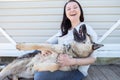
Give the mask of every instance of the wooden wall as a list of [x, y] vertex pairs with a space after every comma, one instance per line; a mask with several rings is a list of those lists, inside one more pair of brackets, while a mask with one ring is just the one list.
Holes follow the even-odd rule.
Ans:
[[[63, 11], [63, 7], [65, 3], [68, 0], [21, 0], [16, 1], [18, 0], [13, 1], [7, 0], [2, 0], [4, 1], [0, 1], [0, 27], [4, 28], [4, 29], [16, 42], [35, 43], [40, 43], [46, 41], [46, 40], [57, 32], [60, 26], [62, 18]], [[120, 20], [120, 0], [78, 0], [81, 4], [83, 8], [85, 16], [85, 22], [92, 26], [98, 34], [100, 38], [119, 18]], [[103, 43], [120, 43], [120, 25], [110, 36], [103, 41]], [[0, 32], [0, 43], [9, 43], [9, 42]]]

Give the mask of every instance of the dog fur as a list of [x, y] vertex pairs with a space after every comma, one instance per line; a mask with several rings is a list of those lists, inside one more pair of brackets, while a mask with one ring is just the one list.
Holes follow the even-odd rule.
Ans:
[[[75, 28], [73, 32], [74, 37], [74, 41], [68, 45], [48, 44], [21, 44], [17, 45], [17, 48], [20, 50], [37, 50], [42, 51], [37, 53], [32, 55], [32, 54], [23, 55], [22, 57], [19, 57], [3, 69], [0, 73], [0, 80], [4, 80], [8, 77], [10, 76], [14, 76], [15, 79], [13, 80], [17, 80], [20, 77], [29, 78], [33, 78], [34, 72], [37, 71], [50, 71], [61, 70], [66, 71], [76, 69], [78, 68], [78, 66], [74, 66], [60, 67], [60, 66], [57, 62], [57, 58], [59, 55], [60, 54], [67, 54], [71, 57], [79, 58], [83, 58], [87, 57], [91, 55], [93, 51], [104, 45], [100, 44], [97, 44], [93, 42], [92, 42], [91, 38], [87, 33], [86, 27], [83, 23], [83, 25], [81, 25], [79, 30], [78, 32]], [[43, 51], [46, 51], [52, 54], [46, 55], [48, 56], [44, 56], [40, 53]]]

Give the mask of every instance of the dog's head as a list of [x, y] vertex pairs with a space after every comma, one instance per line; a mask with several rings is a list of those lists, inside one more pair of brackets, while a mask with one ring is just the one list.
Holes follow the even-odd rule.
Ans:
[[92, 44], [92, 49], [95, 50], [103, 46], [102, 44], [98, 44], [92, 41], [91, 36], [88, 34], [87, 33], [86, 25], [84, 24], [80, 26], [79, 31], [78, 31], [74, 28], [73, 32], [74, 40], [75, 41], [78, 43], [87, 44]]
[[[81, 52], [82, 51], [86, 52], [85, 51], [87, 52], [88, 51], [90, 53], [91, 53], [95, 50], [103, 46], [102, 44], [98, 44], [92, 41], [91, 37], [88, 33], [87, 35], [87, 29], [85, 24], [81, 25], [78, 31], [74, 28], [73, 32], [74, 40], [74, 44], [77, 50]], [[81, 49], [82, 49], [82, 50], [81, 51]], [[87, 50], [87, 51], [86, 51], [86, 50]]]

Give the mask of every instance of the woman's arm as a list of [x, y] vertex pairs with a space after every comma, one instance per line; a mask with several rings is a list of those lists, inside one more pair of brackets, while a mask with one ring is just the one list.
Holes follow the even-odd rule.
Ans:
[[75, 57], [72, 61], [74, 62], [72, 62], [73, 64], [71, 65], [81, 65], [79, 66], [83, 65], [81, 66], [92, 64], [96, 61], [96, 58], [89, 56], [91, 57], [86, 58], [82, 58], [76, 59]]
[[64, 55], [60, 55], [58, 58], [58, 63], [63, 66], [69, 66], [74, 65], [78, 65], [82, 66], [92, 64], [96, 61], [96, 58], [95, 58], [91, 56], [90, 56], [86, 58], [71, 58], [66, 54], [62, 54]]

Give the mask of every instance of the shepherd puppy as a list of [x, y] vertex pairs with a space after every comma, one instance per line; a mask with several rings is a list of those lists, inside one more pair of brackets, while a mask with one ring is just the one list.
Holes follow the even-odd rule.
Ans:
[[[93, 52], [95, 50], [103, 46], [102, 44], [97, 44], [92, 41], [90, 35], [87, 34], [87, 32], [85, 24], [81, 25], [78, 32], [75, 28], [73, 31], [74, 41], [68, 45], [51, 44], [21, 44], [17, 45], [17, 48], [20, 50], [37, 50], [42, 51], [34, 54], [28, 54], [24, 55], [21, 57], [19, 57], [11, 63], [4, 68], [0, 73], [0, 80], [4, 80], [8, 78], [5, 77], [11, 77], [12, 75], [13, 80], [18, 80], [19, 77], [28, 78], [33, 78], [34, 72], [37, 71], [51, 71], [60, 70], [67, 71], [75, 69], [79, 68], [78, 67], [77, 65], [73, 66], [59, 67], [61, 66], [57, 63], [57, 59], [60, 54], [67, 54], [71, 57], [78, 58], [84, 58], [90, 56]], [[52, 54], [46, 55], [48, 56], [44, 56], [40, 53], [43, 51], [46, 51]]]

